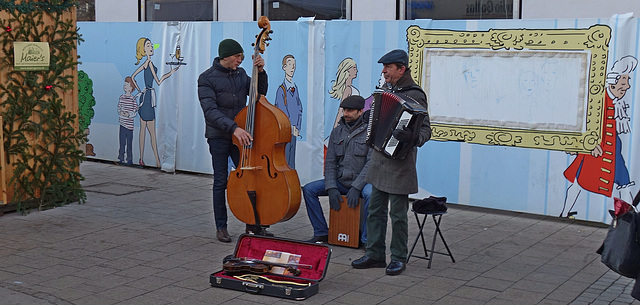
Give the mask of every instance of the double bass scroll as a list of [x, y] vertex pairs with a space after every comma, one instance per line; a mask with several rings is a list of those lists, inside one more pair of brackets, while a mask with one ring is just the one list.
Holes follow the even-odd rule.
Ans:
[[[299, 179], [296, 171], [288, 166], [285, 155], [285, 146], [291, 139], [291, 124], [284, 112], [267, 101], [258, 91], [258, 69], [254, 64], [252, 72], [251, 85], [248, 105], [238, 113], [235, 119], [236, 124], [246, 130], [254, 140], [250, 145], [242, 145], [234, 136], [233, 141], [240, 151], [239, 163], [236, 169], [230, 173], [227, 186], [227, 195], [229, 207], [235, 217], [246, 224], [255, 225], [269, 225], [279, 222], [288, 220], [296, 214], [301, 200], [301, 189]], [[267, 17], [261, 16], [257, 25], [262, 29], [254, 45], [254, 58], [264, 52], [272, 32]]]

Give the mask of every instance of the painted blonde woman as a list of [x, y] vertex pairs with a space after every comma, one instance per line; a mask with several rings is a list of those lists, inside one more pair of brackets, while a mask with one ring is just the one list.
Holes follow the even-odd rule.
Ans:
[[[144, 166], [144, 160], [143, 162], [146, 130], [149, 132], [152, 149], [154, 153], [157, 167], [161, 166], [158, 153], [156, 137], [155, 118], [156, 96], [155, 90], [153, 87], [154, 81], [159, 85], [176, 71], [180, 67], [177, 66], [159, 78], [157, 74], [157, 69], [151, 60], [154, 53], [154, 47], [149, 38], [141, 37], [136, 44], [136, 65], [140, 64], [141, 60], [145, 58], [141, 65], [134, 71], [131, 77], [137, 90], [141, 93], [138, 106], [139, 108], [138, 112], [140, 117], [140, 126], [139, 141], [140, 155], [139, 164]], [[140, 88], [135, 80], [136, 75], [143, 71], [144, 81], [144, 88]]]
[[[337, 99], [341, 102], [347, 97], [353, 95], [360, 95], [359, 90], [351, 84], [357, 76], [358, 69], [355, 61], [351, 58], [345, 58], [339, 63], [336, 75], [336, 80], [333, 81], [333, 84], [329, 93], [333, 98]], [[343, 109], [339, 108], [333, 125], [334, 129], [336, 127], [343, 113]]]

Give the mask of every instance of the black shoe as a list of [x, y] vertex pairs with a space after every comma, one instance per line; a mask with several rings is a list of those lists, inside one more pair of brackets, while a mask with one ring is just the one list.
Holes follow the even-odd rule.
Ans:
[[328, 243], [328, 236], [326, 235], [322, 236], [315, 236], [312, 238], [306, 241], [306, 242], [313, 243], [320, 243], [318, 244]]
[[228, 233], [227, 229], [219, 229], [221, 230], [217, 230], [216, 235], [217, 239], [222, 242], [228, 243], [231, 242], [231, 239]]
[[386, 266], [386, 264], [385, 260], [376, 260], [364, 255], [364, 256], [356, 260], [355, 260], [351, 263], [352, 267], [357, 269], [376, 268], [381, 268]]
[[266, 230], [268, 229], [264, 228], [263, 227], [263, 232], [261, 233], [265, 234], [263, 235], [269, 237], [273, 237], [276, 236], [272, 233]]
[[266, 227], [253, 225], [246, 225], [245, 233], [248, 234], [252, 234], [262, 236], [274, 237], [274, 234], [266, 230]]
[[402, 273], [406, 268], [406, 264], [403, 262], [396, 260], [392, 260], [386, 268], [386, 274], [389, 275], [398, 275]]

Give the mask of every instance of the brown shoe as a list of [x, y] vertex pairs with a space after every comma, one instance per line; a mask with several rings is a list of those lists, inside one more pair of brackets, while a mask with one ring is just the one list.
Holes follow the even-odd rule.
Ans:
[[227, 243], [231, 242], [231, 239], [228, 233], [227, 229], [219, 229], [221, 230], [217, 230], [216, 236], [219, 241]]

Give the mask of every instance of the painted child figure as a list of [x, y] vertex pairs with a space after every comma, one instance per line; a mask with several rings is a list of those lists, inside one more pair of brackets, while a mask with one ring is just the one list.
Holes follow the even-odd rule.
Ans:
[[125, 163], [125, 146], [126, 148], [126, 164], [133, 165], [132, 146], [134, 123], [133, 119], [137, 114], [138, 107], [136, 100], [139, 94], [135, 96], [131, 94], [135, 87], [135, 86], [131, 77], [126, 77], [123, 88], [124, 90], [124, 94], [120, 96], [117, 108], [120, 126], [119, 131], [119, 152], [118, 159], [120, 163]]

